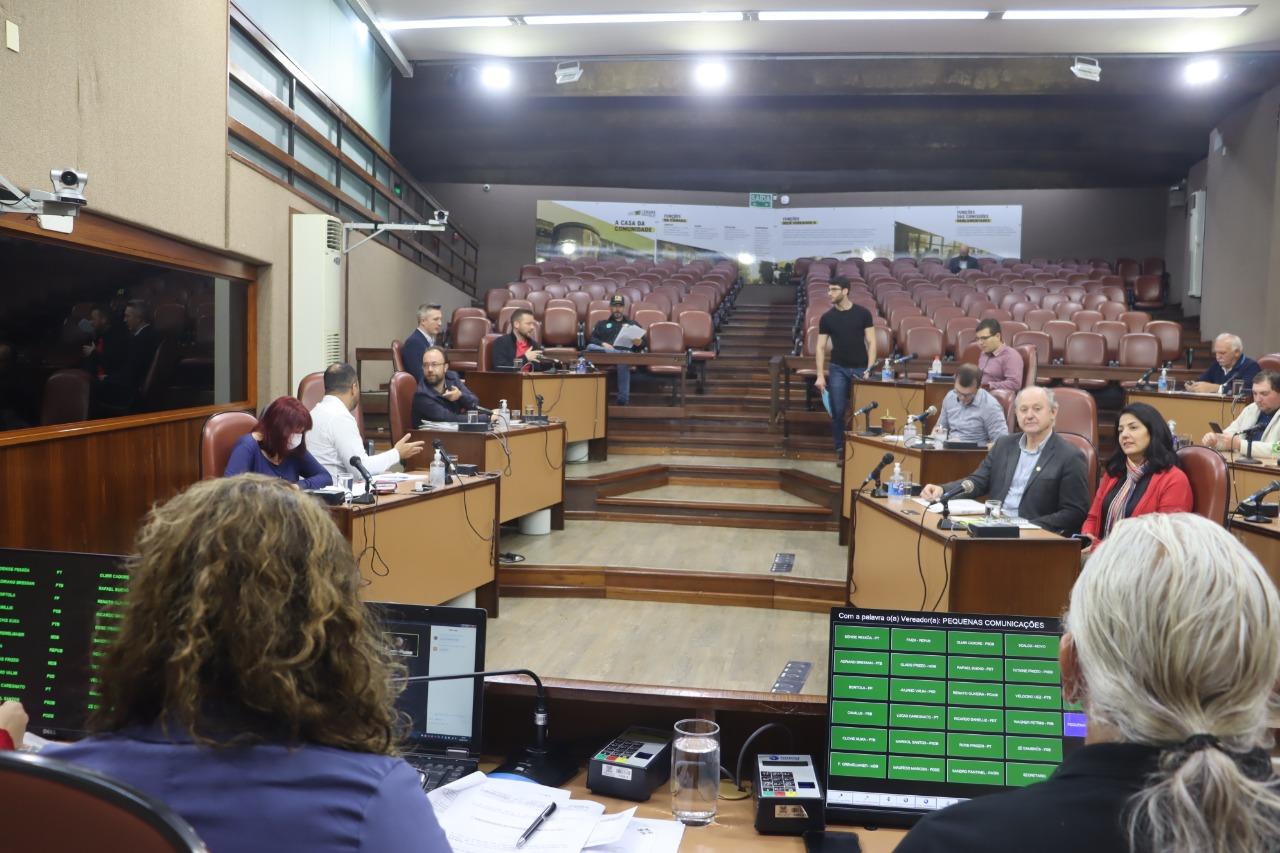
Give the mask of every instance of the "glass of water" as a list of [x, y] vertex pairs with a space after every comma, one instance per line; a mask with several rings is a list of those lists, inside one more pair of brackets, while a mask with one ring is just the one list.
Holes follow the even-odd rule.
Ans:
[[987, 520], [994, 520], [1001, 518], [1002, 501], [998, 500], [987, 500], [984, 504], [985, 516]]
[[676, 722], [672, 755], [671, 789], [673, 817], [687, 825], [700, 826], [709, 824], [715, 818], [720, 776], [720, 727], [714, 722], [702, 719], [687, 719]]
[[337, 476], [336, 485], [343, 489], [348, 494], [350, 494], [352, 490], [353, 480], [353, 475], [346, 473], [339, 473]]

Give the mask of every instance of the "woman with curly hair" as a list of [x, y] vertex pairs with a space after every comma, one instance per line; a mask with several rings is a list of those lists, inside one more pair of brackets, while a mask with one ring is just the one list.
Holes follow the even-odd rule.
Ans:
[[251, 475], [200, 482], [152, 512], [138, 535], [120, 627], [100, 663], [100, 705], [90, 719], [91, 737], [48, 754], [108, 774], [163, 800], [189, 821], [212, 850], [271, 853], [331, 851], [449, 851], [413, 768], [396, 756], [397, 730], [392, 665], [357, 593], [360, 580], [350, 547], [319, 503], [276, 479]]

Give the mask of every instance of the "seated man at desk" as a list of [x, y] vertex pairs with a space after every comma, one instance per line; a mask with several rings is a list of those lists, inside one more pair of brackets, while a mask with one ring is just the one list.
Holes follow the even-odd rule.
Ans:
[[975, 339], [981, 351], [978, 364], [981, 375], [981, 386], [991, 390], [1007, 390], [1016, 391], [1023, 387], [1024, 365], [1021, 355], [1015, 350], [1003, 342], [1001, 325], [995, 318], [986, 318], [977, 325]]
[[[616, 293], [610, 300], [611, 315], [593, 326], [586, 351], [618, 351], [615, 342], [625, 327], [641, 328], [637, 324], [627, 318], [625, 312], [625, 297]], [[618, 386], [617, 405], [624, 406], [628, 404], [632, 366], [619, 364], [617, 368], [617, 380]], [[643, 333], [632, 347], [621, 351], [639, 351], [642, 345]]]
[[544, 370], [553, 366], [552, 362], [543, 363], [543, 354], [533, 336], [537, 325], [532, 312], [526, 309], [517, 309], [510, 317], [510, 332], [494, 341], [492, 352], [491, 369], [519, 369]]
[[[1086, 517], [1090, 502], [1085, 458], [1076, 448], [1053, 432], [1058, 406], [1051, 390], [1043, 387], [1031, 387], [1021, 391], [1014, 402], [1021, 434], [1010, 434], [998, 439], [978, 469], [962, 482], [968, 481], [974, 487], [964, 496], [1002, 501], [1004, 515], [1023, 517], [1043, 528], [1064, 535], [1077, 535]], [[922, 489], [921, 497], [932, 502], [960, 483], [949, 483], [941, 485], [929, 484]]]
[[1223, 333], [1216, 337], [1213, 344], [1213, 353], [1215, 361], [1197, 380], [1188, 386], [1188, 390], [1201, 393], [1230, 393], [1232, 381], [1240, 380], [1247, 389], [1260, 368], [1257, 362], [1243, 355], [1243, 344], [1241, 338], [1233, 334]]
[[466, 412], [480, 406], [478, 397], [462, 382], [457, 373], [450, 371], [444, 350], [438, 347], [430, 347], [424, 353], [422, 359], [422, 379], [417, 386], [412, 403], [412, 423], [416, 425], [424, 421], [441, 422], [461, 422], [467, 419]]
[[1280, 372], [1268, 370], [1259, 370], [1252, 381], [1253, 401], [1221, 434], [1207, 433], [1202, 439], [1202, 444], [1218, 450], [1244, 451], [1252, 439], [1251, 455], [1257, 458], [1274, 458], [1280, 455], [1280, 417], [1275, 416], [1280, 407]]
[[970, 255], [970, 251], [968, 246], [964, 244], [957, 244], [955, 248], [956, 255], [949, 260], [948, 265], [949, 271], [954, 275], [959, 274], [962, 270], [979, 268], [979, 263], [978, 259]]
[[357, 456], [366, 469], [375, 477], [399, 462], [411, 458], [423, 450], [426, 443], [412, 440], [407, 432], [390, 450], [374, 455], [368, 455], [353, 413], [361, 400], [356, 369], [349, 364], [331, 364], [324, 372], [325, 397], [311, 410], [312, 428], [308, 438], [310, 451], [314, 457], [336, 481], [339, 474], [349, 474], [359, 478], [361, 473], [352, 467], [349, 460]]
[[945, 432], [947, 440], [988, 445], [1009, 433], [1005, 412], [1000, 402], [991, 394], [979, 386], [980, 372], [973, 364], [962, 364], [957, 368], [954, 387], [944, 398], [939, 419], [933, 433]]

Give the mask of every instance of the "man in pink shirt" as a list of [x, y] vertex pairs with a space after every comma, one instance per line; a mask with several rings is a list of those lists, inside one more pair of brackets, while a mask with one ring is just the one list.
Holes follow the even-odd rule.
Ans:
[[981, 379], [982, 386], [990, 390], [1002, 389], [1016, 391], [1023, 387], [1024, 365], [1020, 353], [1003, 343], [1000, 324], [997, 320], [988, 318], [981, 321], [976, 328], [976, 340], [981, 349], [978, 366], [982, 374]]

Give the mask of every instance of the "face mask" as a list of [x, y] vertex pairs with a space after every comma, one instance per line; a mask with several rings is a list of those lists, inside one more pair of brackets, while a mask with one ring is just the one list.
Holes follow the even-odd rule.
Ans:
[[302, 434], [293, 434], [289, 439], [287, 449], [291, 451], [299, 447], [302, 442], [303, 437]]

